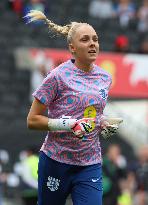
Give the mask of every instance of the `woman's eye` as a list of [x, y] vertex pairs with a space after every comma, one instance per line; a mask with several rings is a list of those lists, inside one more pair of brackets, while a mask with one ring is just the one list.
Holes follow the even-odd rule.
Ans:
[[87, 39], [82, 39], [82, 41], [87, 41]]
[[98, 38], [95, 38], [94, 41], [97, 42], [98, 40]]

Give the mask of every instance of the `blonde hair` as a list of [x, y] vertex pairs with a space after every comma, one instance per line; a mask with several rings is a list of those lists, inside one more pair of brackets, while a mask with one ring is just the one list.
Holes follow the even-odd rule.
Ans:
[[70, 43], [72, 40], [73, 34], [75, 33], [76, 29], [82, 25], [87, 25], [91, 26], [90, 25], [86, 23], [76, 22], [71, 22], [71, 23], [64, 26], [58, 25], [54, 23], [45, 16], [45, 14], [40, 11], [36, 10], [32, 10], [25, 16], [24, 17], [24, 18], [28, 17], [30, 18], [29, 23], [30, 23], [37, 20], [41, 20], [45, 21], [45, 22], [48, 26], [48, 28], [59, 34], [61, 34], [67, 38], [67, 42]]

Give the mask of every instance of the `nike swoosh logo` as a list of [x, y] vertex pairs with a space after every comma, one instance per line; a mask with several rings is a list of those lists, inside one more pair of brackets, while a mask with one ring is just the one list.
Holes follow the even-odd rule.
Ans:
[[96, 182], [100, 179], [92, 179], [92, 182]]

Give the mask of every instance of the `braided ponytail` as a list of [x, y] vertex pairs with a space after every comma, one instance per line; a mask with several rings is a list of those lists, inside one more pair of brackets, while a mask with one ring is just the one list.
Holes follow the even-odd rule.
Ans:
[[60, 34], [64, 35], [67, 39], [67, 42], [70, 43], [72, 39], [72, 37], [74, 33], [77, 28], [84, 24], [88, 25], [90, 25], [86, 23], [72, 22], [71, 23], [64, 26], [61, 26], [54, 23], [45, 16], [45, 14], [40, 11], [36, 10], [32, 10], [25, 16], [24, 17], [24, 18], [28, 18], [29, 17], [30, 19], [28, 23], [30, 23], [34, 21], [41, 20], [45, 21], [45, 22], [48, 26], [48, 28], [59, 34]]
[[52, 30], [57, 33], [61, 34], [67, 37], [68, 35], [68, 33], [71, 27], [71, 25], [61, 26], [54, 23], [51, 20], [47, 19], [47, 17], [40, 11], [36, 10], [32, 10], [25, 16], [24, 17], [24, 18], [28, 18], [28, 17], [30, 18], [29, 23], [33, 22], [34, 21], [41, 20], [45, 21], [48, 26], [48, 28]]

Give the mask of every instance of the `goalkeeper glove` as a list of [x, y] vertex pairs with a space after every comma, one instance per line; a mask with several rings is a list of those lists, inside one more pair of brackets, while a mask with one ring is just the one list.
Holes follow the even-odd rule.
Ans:
[[76, 119], [71, 119], [71, 117], [69, 116], [62, 116], [62, 118], [58, 119], [49, 119], [48, 123], [48, 127], [50, 131], [67, 131], [71, 132], [70, 131], [76, 136], [81, 138], [85, 133], [89, 133], [89, 131], [92, 127], [91, 123], [95, 121], [95, 119], [93, 118], [83, 118], [78, 120]]
[[101, 119], [101, 123], [100, 123], [102, 131], [101, 129], [101, 135], [105, 138], [107, 138], [111, 136], [116, 133], [119, 127], [119, 125], [122, 121], [123, 123], [123, 119], [119, 118], [111, 118], [103, 116]]

